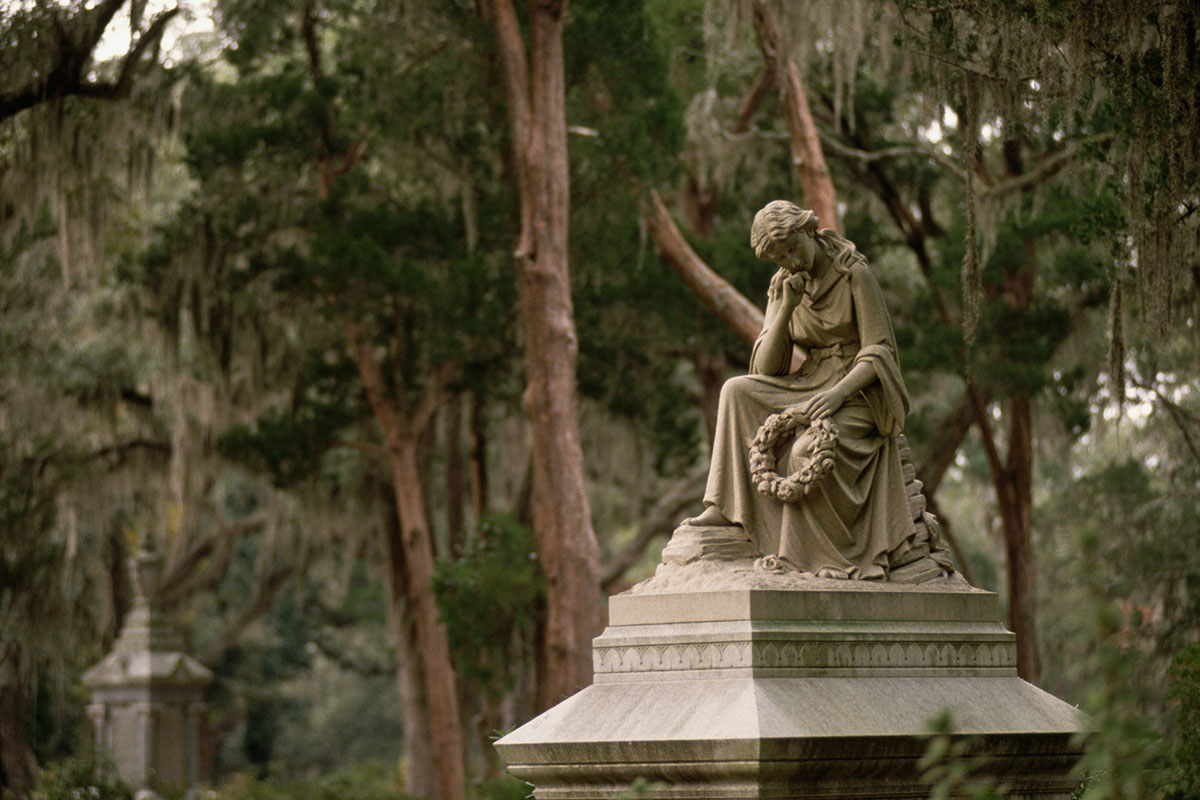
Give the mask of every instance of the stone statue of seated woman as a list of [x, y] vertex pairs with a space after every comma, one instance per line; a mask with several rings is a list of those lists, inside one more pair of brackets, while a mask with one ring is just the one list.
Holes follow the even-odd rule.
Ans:
[[[769, 203], [754, 217], [750, 239], [757, 256], [779, 267], [770, 284], [762, 331], [753, 347], [748, 374], [730, 379], [722, 388], [703, 513], [682, 523], [681, 529], [731, 528], [761, 555], [759, 568], [825, 578], [917, 582], [953, 571], [932, 516], [924, 512], [924, 501], [901, 432], [910, 401], [900, 371], [893, 328], [877, 280], [855, 245], [834, 231], [821, 228], [814, 213], [782, 200]], [[806, 355], [798, 370], [789, 373], [793, 345]]]

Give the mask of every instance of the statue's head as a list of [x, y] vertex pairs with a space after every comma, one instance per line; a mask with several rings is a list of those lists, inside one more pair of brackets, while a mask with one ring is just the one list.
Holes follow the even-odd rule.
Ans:
[[810, 265], [815, 252], [816, 236], [820, 220], [811, 210], [803, 209], [791, 202], [776, 199], [757, 212], [752, 223], [750, 241], [757, 258], [774, 261], [789, 271], [806, 268], [805, 264]]
[[756, 213], [751, 227], [750, 242], [757, 256], [761, 258], [766, 258], [765, 254], [773, 244], [792, 242], [801, 234], [814, 237], [819, 228], [819, 219], [815, 213], [786, 200], [777, 200], [769, 203]]

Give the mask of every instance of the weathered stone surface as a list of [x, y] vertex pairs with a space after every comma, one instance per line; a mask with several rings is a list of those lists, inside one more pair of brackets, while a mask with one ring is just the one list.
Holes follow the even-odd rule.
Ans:
[[733, 526], [698, 527], [685, 524], [677, 528], [662, 554], [663, 564], [685, 565], [701, 560], [719, 561], [752, 560], [760, 554], [743, 529]]
[[1083, 722], [1077, 710], [1016, 677], [1014, 636], [1002, 628], [996, 595], [967, 587], [942, 586], [941, 590], [829, 580], [838, 590], [767, 590], [751, 588], [671, 593], [628, 593], [610, 598], [610, 626], [594, 643], [596, 683], [500, 740], [496, 746], [514, 774], [534, 784], [537, 798], [610, 798], [629, 791], [635, 778], [651, 781], [647, 796], [665, 798], [867, 798], [928, 796], [916, 768], [932, 720], [944, 711], [952, 715], [958, 736], [971, 737], [989, 757], [988, 773], [1013, 787], [1016, 796], [1068, 797], [1074, 784], [1068, 773], [1079, 754], [1072, 738]]
[[[809, 574], [792, 571], [782, 572], [770, 572], [755, 568], [754, 559], [750, 556], [728, 559], [722, 559], [700, 556], [688, 561], [677, 559], [667, 560], [666, 555], [675, 543], [675, 536], [664, 551], [664, 562], [658, 566], [655, 575], [631, 588], [628, 593], [641, 594], [688, 593], [745, 589], [763, 589], [844, 592], [881, 592], [895, 591], [918, 592], [963, 592], [980, 591], [973, 588], [957, 573], [947, 576], [940, 575], [923, 582], [919, 587], [879, 581], [852, 581], [822, 578]], [[682, 526], [675, 532], [677, 537], [688, 526]]]

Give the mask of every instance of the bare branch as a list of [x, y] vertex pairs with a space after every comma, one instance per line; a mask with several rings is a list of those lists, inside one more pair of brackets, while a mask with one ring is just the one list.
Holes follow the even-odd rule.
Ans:
[[932, 160], [951, 172], [961, 180], [965, 180], [965, 172], [957, 162], [949, 156], [934, 149], [915, 145], [900, 145], [873, 151], [860, 150], [840, 142], [834, 137], [818, 130], [823, 145], [834, 154], [843, 158], [868, 163], [897, 158], [913, 157]]
[[674, 483], [657, 501], [641, 524], [635, 536], [602, 570], [601, 584], [604, 591], [611, 591], [629, 569], [641, 559], [647, 547], [657, 537], [670, 535], [677, 525], [681, 514], [701, 499], [707, 478], [708, 469], [706, 463]]
[[420, 54], [401, 67], [398, 74], [402, 76], [435, 57], [447, 48], [449, 44], [449, 37], [443, 37], [437, 42], [430, 49]]
[[995, 197], [1037, 185], [1051, 177], [1077, 156], [1080, 150], [1086, 145], [1105, 142], [1111, 140], [1113, 136], [1112, 132], [1106, 132], [1075, 141], [1057, 153], [1042, 160], [1035, 168], [1008, 180], [993, 184], [980, 192], [980, 196], [986, 198]]
[[65, 23], [53, 8], [50, 13], [57, 48], [50, 68], [37, 71], [22, 85], [0, 92], [0, 120], [6, 119], [24, 110], [50, 100], [74, 95], [107, 100], [121, 99], [128, 95], [137, 69], [146, 51], [159, 46], [167, 23], [179, 13], [179, 7], [159, 13], [122, 59], [116, 81], [102, 82], [85, 80], [85, 70], [104, 31], [125, 0], [104, 0], [99, 5], [78, 15]]
[[775, 80], [769, 65], [763, 68], [746, 94], [739, 103], [736, 122], [731, 128], [729, 133], [734, 136], [746, 133], [749, 129], [750, 124], [760, 105], [767, 91]]
[[248, 626], [270, 609], [278, 592], [292, 575], [292, 569], [280, 568], [256, 582], [256, 589], [250, 601], [239, 611], [230, 624], [209, 643], [198, 660], [209, 666], [216, 664], [228, 649], [233, 646]]
[[1197, 444], [1189, 428], [1189, 422], [1193, 425], [1200, 424], [1200, 419], [1166, 397], [1159, 387], [1147, 385], [1139, 381], [1134, 383], [1138, 387], [1153, 393], [1158, 403], [1167, 411], [1169, 416], [1180, 432], [1188, 449], [1195, 460], [1200, 463], [1200, 448]]
[[430, 379], [421, 396], [412, 415], [412, 430], [416, 435], [425, 430], [437, 409], [443, 402], [446, 387], [457, 374], [459, 367], [457, 360], [451, 360], [443, 363]]
[[[218, 530], [192, 545], [185, 554], [169, 567], [160, 583], [159, 601], [169, 607], [179, 604], [192, 594], [213, 588], [223, 578], [232, 555], [234, 542], [245, 535], [267, 523], [268, 516], [266, 511], [262, 511], [234, 521], [222, 521]], [[207, 557], [210, 561], [202, 573], [196, 571]]]
[[122, 463], [127, 455], [133, 451], [142, 450], [165, 457], [170, 455], [172, 448], [170, 442], [166, 440], [139, 438], [136, 438], [110, 444], [94, 450], [90, 455], [93, 459], [112, 459], [112, 466], [117, 466]]
[[967, 385], [967, 396], [971, 404], [982, 442], [996, 489], [997, 501], [1003, 507], [1005, 503], [1005, 493], [1002, 489], [1003, 479], [1008, 470], [999, 453], [987, 408], [987, 400], [978, 390], [970, 380]]
[[[719, 315], [744, 342], [753, 345], [762, 327], [763, 312], [711, 269], [690, 246], [675, 223], [657, 191], [651, 190], [652, 210], [645, 215], [646, 224], [659, 251], [677, 273], [708, 307]], [[798, 349], [793, 348], [793, 366], [802, 363], [804, 356]]]

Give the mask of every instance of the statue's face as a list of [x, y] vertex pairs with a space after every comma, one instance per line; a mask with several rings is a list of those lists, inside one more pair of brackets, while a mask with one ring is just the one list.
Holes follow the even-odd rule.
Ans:
[[816, 243], [810, 236], [798, 234], [788, 239], [778, 240], [771, 245], [767, 254], [769, 259], [781, 268], [793, 274], [805, 274], [810, 270], [814, 262]]

